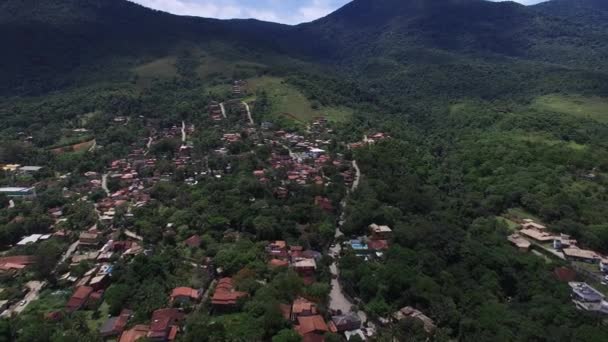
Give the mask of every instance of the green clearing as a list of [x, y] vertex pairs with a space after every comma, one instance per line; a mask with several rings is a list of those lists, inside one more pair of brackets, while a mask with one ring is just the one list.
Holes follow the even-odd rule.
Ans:
[[560, 113], [574, 115], [578, 117], [582, 117], [592, 119], [604, 123], [608, 123], [608, 99], [600, 97], [588, 97], [577, 95], [565, 95], [553, 94], [537, 97], [532, 103], [531, 107], [541, 110], [552, 111]]
[[542, 224], [542, 220], [539, 218], [531, 214], [525, 210], [521, 208], [512, 208], [508, 210], [507, 211], [503, 216], [513, 221], [514, 222], [518, 220], [520, 221], [524, 219], [531, 219], [537, 222], [538, 223]]
[[149, 86], [153, 80], [158, 78], [162, 79], [166, 79], [171, 78], [177, 76], [177, 70], [175, 66], [176, 58], [174, 57], [168, 57], [164, 58], [161, 58], [137, 67], [133, 70], [138, 77], [138, 85], [145, 87]]
[[570, 149], [579, 151], [583, 150], [588, 146], [571, 141], [567, 142], [553, 138], [549, 134], [533, 133], [526, 133], [524, 134], [517, 134], [515, 137], [517, 140], [531, 143], [540, 144], [544, 144], [550, 146], [555, 146], [562, 145]]
[[496, 219], [500, 222], [504, 223], [510, 231], [515, 232], [519, 226], [517, 223], [507, 218], [501, 216], [497, 216]]
[[352, 110], [345, 107], [322, 107], [317, 110], [313, 108], [313, 104], [308, 98], [292, 85], [288, 84], [281, 78], [265, 76], [248, 80], [250, 93], [255, 93], [259, 90], [266, 90], [272, 104], [272, 108], [271, 115], [282, 115], [298, 121], [305, 122], [312, 121], [315, 117], [324, 116], [331, 121], [347, 121], [352, 115]]
[[225, 332], [226, 334], [225, 339], [229, 341], [238, 341], [242, 340], [243, 336], [248, 336], [252, 340], [257, 340], [261, 332], [261, 327], [257, 324], [256, 320], [252, 320], [247, 313], [236, 313], [213, 317], [214, 320], [221, 323], [225, 328]]
[[94, 331], [98, 331], [99, 329], [108, 318], [109, 310], [109, 305], [104, 301], [100, 306], [97, 311], [90, 311], [92, 310], [85, 311], [86, 320], [89, 328]]

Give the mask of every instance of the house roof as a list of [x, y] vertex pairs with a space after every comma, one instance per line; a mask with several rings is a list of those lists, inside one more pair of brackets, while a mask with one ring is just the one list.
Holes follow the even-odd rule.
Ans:
[[137, 325], [133, 327], [133, 328], [126, 331], [121, 335], [119, 342], [134, 342], [138, 340], [138, 339], [145, 338], [147, 335], [149, 331], [149, 326], [145, 325]]
[[389, 244], [387, 240], [372, 240], [368, 242], [368, 248], [371, 250], [385, 250], [389, 248]]
[[316, 314], [317, 312], [316, 304], [304, 298], [300, 297], [295, 300], [294, 301], [292, 305], [292, 312], [294, 315], [298, 315], [302, 313], [309, 312], [312, 314]]
[[574, 247], [564, 248], [563, 251], [564, 255], [571, 257], [586, 259], [601, 259], [601, 255], [600, 257], [595, 251], [581, 249], [573, 246]]
[[316, 269], [316, 263], [314, 259], [304, 259], [299, 261], [298, 261], [294, 264], [295, 268], [307, 268], [311, 267]]
[[94, 291], [93, 287], [85, 286], [78, 286], [66, 305], [68, 311], [73, 311], [77, 310], [83, 306]]
[[312, 333], [316, 333], [321, 332], [321, 333], [330, 331], [325, 321], [322, 316], [318, 315], [314, 315], [312, 316], [302, 316], [298, 317], [298, 324], [296, 329], [299, 334], [303, 336]]
[[524, 229], [526, 228], [519, 230], [520, 234], [527, 236], [535, 240], [540, 241], [550, 241], [555, 240], [556, 236], [550, 233], [549, 233], [535, 229]]
[[287, 267], [289, 264], [289, 262], [278, 259], [271, 259], [268, 263], [269, 266], [274, 268], [281, 267]]
[[188, 287], [178, 287], [174, 289], [173, 289], [171, 294], [171, 298], [173, 299], [177, 297], [188, 297], [194, 299], [198, 299], [200, 295], [199, 291], [195, 289]]
[[185, 314], [178, 309], [174, 308], [165, 308], [154, 311], [151, 321], [150, 328], [148, 333], [148, 337], [156, 338], [157, 337], [166, 337], [169, 335], [171, 326], [176, 324], [185, 318]]
[[185, 239], [185, 244], [192, 248], [199, 247], [201, 244], [201, 240], [200, 236], [196, 235], [193, 235], [186, 240]]
[[212, 304], [217, 305], [235, 305], [239, 298], [246, 297], [248, 294], [245, 292], [235, 291], [233, 283], [231, 278], [223, 278], [219, 280], [212, 298]]

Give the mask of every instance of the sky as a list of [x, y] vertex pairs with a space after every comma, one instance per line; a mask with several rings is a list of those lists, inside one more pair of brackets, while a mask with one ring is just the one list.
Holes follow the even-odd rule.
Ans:
[[[241, 18], [253, 18], [261, 20], [289, 24], [295, 24], [312, 21], [325, 16], [351, 1], [349, 0], [129, 0], [147, 7], [175, 14], [224, 19]], [[514, 0], [523, 4], [534, 4], [543, 0]]]

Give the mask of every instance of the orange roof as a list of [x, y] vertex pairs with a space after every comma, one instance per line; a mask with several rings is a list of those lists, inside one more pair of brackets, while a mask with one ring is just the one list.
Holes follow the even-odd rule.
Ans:
[[554, 240], [557, 236], [554, 235], [543, 231], [540, 231], [536, 229], [522, 229], [521, 231], [520, 229], [520, 234], [527, 236], [535, 240], [540, 241], [550, 241]]
[[233, 283], [231, 278], [223, 278], [219, 280], [212, 298], [212, 304], [217, 305], [235, 305], [238, 299], [249, 295], [245, 292], [235, 291]]
[[120, 338], [119, 342], [134, 342], [140, 339], [145, 338], [149, 330], [149, 326], [145, 325], [136, 325], [131, 329], [124, 332], [123, 333]]
[[313, 315], [315, 316], [298, 317], [298, 325], [296, 329], [299, 334], [303, 336], [311, 333], [320, 332], [328, 332], [329, 328], [326, 323], [322, 316], [318, 315]]
[[199, 291], [195, 289], [193, 289], [189, 287], [178, 287], [174, 289], [173, 289], [171, 294], [171, 298], [172, 300], [176, 298], [177, 297], [188, 297], [196, 300], [197, 299], [199, 298]]

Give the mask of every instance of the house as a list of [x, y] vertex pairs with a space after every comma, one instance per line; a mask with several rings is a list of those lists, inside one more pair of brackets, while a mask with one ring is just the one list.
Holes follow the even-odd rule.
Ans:
[[531, 244], [528, 240], [524, 238], [518, 233], [514, 233], [514, 234], [508, 236], [507, 239], [521, 251], [528, 251], [531, 245]]
[[314, 259], [304, 259], [294, 263], [294, 268], [297, 273], [301, 276], [305, 277], [310, 276], [314, 276], [317, 267], [316, 262]]
[[193, 235], [183, 242], [189, 247], [192, 248], [197, 248], [201, 246], [202, 241], [199, 235]]
[[149, 327], [149, 330], [146, 336], [149, 341], [174, 341], [179, 330], [179, 326], [185, 318], [185, 314], [181, 310], [174, 308], [166, 308], [164, 309], [160, 309], [153, 312], [151, 323]]
[[316, 304], [304, 298], [300, 297], [292, 302], [290, 319], [295, 322], [300, 317], [304, 317], [318, 315], [318, 310]]
[[66, 306], [66, 312], [73, 312], [78, 310], [82, 308], [86, 305], [89, 298], [94, 291], [93, 287], [85, 286], [78, 286], [75, 291], [69, 300]]
[[85, 232], [82, 232], [79, 237], [79, 243], [80, 245], [91, 246], [97, 246], [101, 241], [101, 233], [94, 231], [89, 231]]
[[410, 306], [406, 306], [393, 314], [393, 318], [398, 321], [409, 318], [418, 320], [422, 322], [424, 326], [424, 330], [428, 333], [430, 333], [434, 331], [436, 327], [432, 319], [427, 316], [420, 311]]
[[570, 238], [570, 235], [565, 234], [561, 234], [555, 238], [553, 242], [553, 248], [557, 250], [561, 250], [561, 249], [576, 245], [577, 241], [573, 239]]
[[116, 317], [112, 317], [105, 321], [103, 325], [99, 329], [100, 335], [105, 338], [114, 337], [120, 336], [123, 332], [133, 312], [127, 309], [123, 309], [120, 314], [120, 315]]
[[368, 243], [368, 247], [370, 251], [383, 251], [388, 250], [389, 246], [389, 244], [387, 240], [370, 240]]
[[519, 231], [520, 235], [527, 237], [538, 242], [551, 242], [555, 239], [555, 235], [552, 234], [545, 231], [536, 229], [524, 228]]
[[596, 311], [604, 313], [608, 313], [608, 302], [604, 301], [605, 296], [600, 292], [586, 283], [574, 282], [570, 282], [569, 285], [571, 288], [572, 292], [571, 296], [573, 301], [578, 309], [588, 311]]
[[212, 298], [212, 304], [214, 309], [221, 310], [229, 310], [234, 308], [237, 306], [239, 299], [244, 298], [249, 295], [245, 292], [236, 291], [234, 288], [233, 282], [231, 278], [221, 278], [216, 286], [214, 294]]
[[31, 198], [36, 197], [36, 192], [34, 187], [27, 188], [25, 187], [0, 187], [0, 194], [2, 194], [8, 197], [17, 198]]
[[333, 333], [339, 332], [350, 331], [359, 329], [361, 326], [361, 321], [357, 314], [352, 312], [350, 313], [341, 315], [333, 316], [329, 325], [330, 329]]
[[23, 166], [18, 169], [19, 172], [27, 174], [31, 174], [39, 172], [43, 167], [39, 166]]
[[597, 263], [601, 261], [602, 257], [595, 252], [590, 250], [581, 249], [575, 246], [570, 246], [572, 247], [564, 248], [562, 251], [564, 255], [567, 259], [591, 263]]
[[32, 256], [9, 256], [5, 257], [0, 257], [0, 271], [18, 271], [26, 268], [26, 267], [36, 263], [37, 261], [36, 257]]
[[188, 287], [178, 287], [173, 289], [170, 296], [170, 302], [172, 303], [177, 302], [186, 304], [192, 301], [197, 301], [200, 299], [201, 291]]
[[537, 223], [530, 219], [523, 219], [524, 223], [522, 225], [522, 229], [527, 229], [542, 230], [546, 230], [546, 227], [543, 225]]
[[111, 282], [110, 276], [106, 274], [107, 275], [100, 275], [93, 277], [89, 283], [89, 286], [93, 288], [96, 291], [103, 290], [107, 288], [110, 284]]
[[389, 240], [392, 234], [392, 230], [389, 226], [383, 225], [378, 225], [374, 223], [369, 226], [370, 235], [370, 239], [373, 240]]
[[305, 340], [314, 341], [322, 341], [323, 335], [330, 331], [328, 326], [322, 316], [318, 315], [314, 315], [312, 316], [304, 316], [298, 317], [297, 321], [297, 325], [295, 327], [296, 332]]
[[119, 342], [135, 342], [140, 339], [144, 339], [146, 338], [149, 331], [150, 327], [146, 325], [137, 325], [133, 327], [133, 328], [123, 332], [120, 338]]

